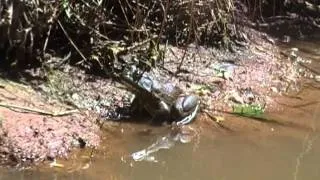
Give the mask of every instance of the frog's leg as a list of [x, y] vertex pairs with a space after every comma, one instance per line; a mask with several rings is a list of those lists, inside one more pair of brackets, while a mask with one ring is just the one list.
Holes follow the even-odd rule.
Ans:
[[152, 124], [157, 125], [161, 125], [162, 123], [170, 120], [170, 116], [171, 112], [169, 105], [168, 105], [164, 102], [163, 101], [159, 101], [157, 104], [157, 107], [154, 111], [153, 109], [152, 115], [151, 113], [152, 118], [151, 120]]
[[135, 96], [132, 101], [131, 103], [130, 110], [131, 115], [141, 115], [144, 111], [144, 106], [142, 101], [140, 97], [139, 96]]

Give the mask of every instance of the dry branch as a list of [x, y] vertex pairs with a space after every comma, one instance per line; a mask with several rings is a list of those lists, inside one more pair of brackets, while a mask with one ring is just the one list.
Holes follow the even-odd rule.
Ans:
[[50, 112], [34, 108], [25, 107], [17, 105], [12, 105], [4, 103], [0, 103], [0, 106], [3, 107], [11, 109], [17, 109], [25, 111], [29, 113], [35, 113], [43, 115], [58, 116], [63, 116], [68, 115], [79, 112], [78, 110], [71, 110], [59, 112]]

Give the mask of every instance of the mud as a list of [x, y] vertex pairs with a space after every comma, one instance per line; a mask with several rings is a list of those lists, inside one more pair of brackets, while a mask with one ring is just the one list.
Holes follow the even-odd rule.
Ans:
[[47, 159], [52, 160], [58, 157], [67, 158], [70, 151], [75, 147], [97, 147], [100, 141], [99, 132], [99, 127], [96, 125], [94, 116], [89, 114], [76, 112], [69, 115], [57, 116], [44, 115], [43, 112], [64, 111], [68, 110], [67, 106], [56, 106], [48, 104], [37, 94], [30, 87], [8, 81], [1, 79], [1, 84], [2, 88], [0, 88], [1, 102], [0, 113], [1, 117], [0, 140], [0, 161], [2, 165], [27, 166]]
[[172, 79], [183, 88], [186, 92], [199, 94], [202, 98], [203, 108], [214, 114], [219, 114], [219, 112], [224, 112], [233, 113], [234, 106], [247, 104], [256, 105], [263, 107], [263, 111], [273, 111], [278, 108], [272, 97], [290, 92], [297, 92], [300, 88], [299, 84], [302, 76], [310, 76], [311, 74], [302, 67], [294, 63], [290, 58], [282, 56], [279, 49], [274, 43], [267, 40], [273, 39], [265, 34], [254, 32], [252, 33], [256, 35], [249, 45], [245, 47], [237, 47], [233, 53], [228, 51], [202, 47], [192, 46], [185, 48], [169, 47], [164, 65], [164, 68], [172, 74], [178, 72], [177, 77], [161, 74], [169, 79]]

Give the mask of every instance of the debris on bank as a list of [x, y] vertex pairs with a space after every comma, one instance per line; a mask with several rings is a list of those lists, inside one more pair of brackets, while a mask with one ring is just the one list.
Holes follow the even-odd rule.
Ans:
[[[277, 110], [278, 106], [273, 100], [273, 95], [280, 95], [287, 92], [299, 90], [299, 82], [301, 77], [310, 75], [310, 73], [294, 61], [300, 58], [285, 57], [270, 39], [267, 35], [253, 30], [247, 34], [251, 34], [250, 43], [244, 46], [233, 46], [232, 51], [201, 46], [192, 44], [186, 47], [166, 46], [162, 46], [165, 52], [163, 67], [159, 66], [153, 70], [158, 71], [154, 75], [159, 76], [160, 82], [170, 82], [178, 86], [187, 93], [193, 93], [198, 94], [201, 98], [202, 106], [202, 110], [213, 114], [230, 113], [251, 116], [259, 116], [266, 111], [270, 111]], [[129, 102], [132, 97], [132, 93], [128, 92], [124, 86], [118, 83], [106, 78], [86, 74], [82, 70], [66, 65], [63, 71], [54, 73], [49, 76], [49, 83], [39, 85], [40, 90], [45, 93], [48, 97], [57, 97], [49, 100], [58, 100], [81, 109], [87, 109], [95, 112], [100, 115], [101, 119], [122, 119], [121, 114], [127, 114], [118, 110], [123, 110], [130, 105]]]
[[[100, 140], [99, 133], [99, 129], [95, 122], [95, 118], [89, 114], [70, 111], [70, 107], [60, 104], [49, 104], [39, 96], [28, 86], [1, 79], [0, 98], [0, 115], [1, 119], [0, 136], [0, 163], [3, 165], [28, 165], [47, 160], [53, 160], [58, 157], [63, 158], [67, 158], [70, 151], [76, 147], [98, 147]], [[56, 113], [49, 115], [54, 109]], [[71, 112], [69, 113], [58, 113], [60, 112]]]
[[[203, 107], [202, 109], [215, 114], [228, 113], [233, 113], [248, 116], [260, 116], [266, 111], [271, 111], [278, 110], [278, 106], [273, 99], [274, 95], [279, 95], [294, 91], [299, 91], [301, 78], [312, 76], [308, 70], [299, 65], [295, 59], [300, 59], [290, 56], [286, 57], [282, 55], [278, 47], [266, 40], [266, 34], [259, 33], [254, 31], [255, 36], [249, 45], [245, 47], [235, 47], [234, 52], [192, 45], [186, 48], [168, 47], [164, 65], [165, 65], [165, 70], [174, 74], [179, 71], [178, 77], [179, 81], [175, 81], [186, 91], [196, 93], [201, 96]], [[167, 75], [168, 80], [174, 78]], [[165, 72], [162, 76], [166, 76]]]

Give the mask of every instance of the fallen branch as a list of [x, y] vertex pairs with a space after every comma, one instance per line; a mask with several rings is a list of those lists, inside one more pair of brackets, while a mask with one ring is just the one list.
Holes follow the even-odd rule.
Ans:
[[62, 116], [69, 115], [75, 113], [76, 113], [79, 111], [75, 109], [73, 110], [71, 110], [59, 112], [50, 112], [34, 108], [24, 107], [17, 105], [12, 105], [4, 103], [0, 103], [0, 106], [3, 107], [11, 109], [18, 109], [23, 110], [28, 112], [25, 113], [35, 113], [43, 115], [58, 116]]
[[217, 117], [216, 118], [213, 114], [206, 110], [201, 111], [204, 112], [214, 123], [215, 121], [215, 124], [224, 129], [230, 131], [232, 131], [232, 129], [231, 129], [221, 122], [221, 120], [218, 120]]

